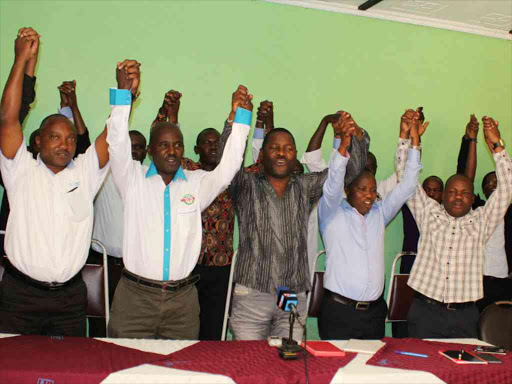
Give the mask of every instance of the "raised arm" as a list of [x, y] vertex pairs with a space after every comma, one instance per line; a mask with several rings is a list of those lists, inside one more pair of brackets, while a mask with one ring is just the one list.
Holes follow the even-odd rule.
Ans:
[[23, 28], [19, 30], [18, 35], [15, 41], [15, 59], [3, 93], [0, 105], [0, 148], [4, 156], [9, 159], [13, 159], [18, 149], [23, 143], [23, 134], [21, 125], [19, 119], [22, 100], [22, 96], [23, 80], [26, 66], [33, 55], [37, 55], [39, 44], [39, 36], [36, 31], [30, 28]]
[[476, 147], [479, 123], [474, 114], [471, 114], [470, 120], [466, 126], [466, 132], [462, 139], [461, 145], [458, 157], [457, 170], [457, 174], [464, 174], [474, 182], [477, 164], [477, 156]]
[[61, 98], [61, 109], [58, 111], [72, 120], [77, 130], [77, 144], [75, 156], [77, 156], [84, 153], [91, 144], [88, 131], [78, 106], [76, 91], [76, 81], [65, 81], [58, 87]]
[[496, 167], [497, 187], [488, 200], [484, 207], [481, 208], [481, 214], [486, 223], [485, 230], [485, 237], [487, 241], [494, 231], [499, 223], [503, 220], [512, 199], [512, 160], [504, 149], [504, 143], [501, 139], [499, 128], [498, 130], [499, 123], [490, 117], [484, 116], [482, 120], [483, 124], [483, 129], [486, 143], [490, 150], [496, 163]]
[[306, 151], [303, 155], [301, 159], [301, 163], [305, 164], [310, 172], [320, 172], [327, 168], [327, 165], [324, 159], [321, 151], [321, 147], [326, 130], [329, 124], [334, 124], [340, 117], [341, 111], [337, 112], [339, 113], [327, 115], [323, 117], [318, 127], [312, 136], [310, 140]]
[[243, 158], [252, 117], [252, 96], [244, 86], [239, 86], [232, 98], [232, 112], [236, 110], [228, 137], [223, 130], [219, 144], [218, 156], [221, 156], [219, 164], [213, 171], [205, 173], [201, 180], [200, 194], [201, 196], [201, 210], [207, 208], [211, 203], [223, 190], [227, 188], [238, 173], [240, 175], [243, 171], [241, 168], [243, 164]]
[[126, 190], [134, 173], [136, 161], [132, 159], [131, 141], [129, 135], [129, 118], [133, 95], [137, 92], [140, 81], [140, 64], [134, 60], [127, 60], [117, 65], [116, 76], [118, 83], [118, 89], [114, 91], [116, 97], [111, 100], [111, 105], [114, 101], [111, 114], [107, 122], [107, 127], [104, 132], [107, 136], [108, 149], [112, 172], [113, 177], [117, 188], [122, 198], [126, 197]]
[[161, 122], [165, 122], [169, 121], [175, 124], [179, 124], [178, 118], [180, 105], [180, 101], [182, 94], [179, 92], [174, 90], [170, 90], [164, 95], [164, 99], [162, 105], [159, 109], [155, 118], [151, 126], [154, 127], [157, 123]]
[[252, 149], [253, 163], [260, 162], [261, 150], [263, 143], [264, 138], [267, 133], [274, 128], [274, 117], [273, 102], [266, 100], [261, 102], [257, 112], [257, 120], [255, 126], [253, 137], [251, 144]]
[[[35, 93], [35, 84], [36, 80], [35, 73], [35, 68], [36, 68], [39, 50], [39, 37], [38, 35], [35, 41], [36, 49], [32, 51], [32, 54], [29, 60], [25, 66], [25, 72], [23, 82], [22, 98], [22, 102], [20, 110], [19, 117], [20, 124], [22, 125], [30, 110], [30, 105], [34, 102], [36, 94]], [[31, 28], [27, 28], [30, 32], [34, 32], [34, 37], [37, 33]]]
[[355, 124], [348, 113], [342, 112], [338, 117], [337, 121], [333, 124], [336, 130], [341, 133], [342, 140], [337, 151], [333, 156], [330, 162], [327, 179], [323, 185], [323, 195], [320, 200], [319, 205], [319, 214], [322, 220], [327, 220], [333, 214], [335, 214], [335, 210], [340, 204], [344, 195], [346, 168], [349, 160], [348, 149], [351, 144], [355, 130]]

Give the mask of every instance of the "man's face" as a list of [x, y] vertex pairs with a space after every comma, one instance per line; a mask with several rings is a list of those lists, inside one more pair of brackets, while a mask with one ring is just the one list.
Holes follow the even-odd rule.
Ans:
[[443, 205], [449, 215], [453, 217], [461, 217], [465, 215], [469, 212], [474, 201], [473, 184], [467, 179], [461, 176], [456, 176], [449, 179], [446, 185], [446, 187], [443, 193]]
[[290, 176], [296, 167], [296, 149], [292, 137], [287, 132], [277, 132], [271, 136], [263, 149], [263, 159], [262, 161], [265, 173], [275, 178], [285, 178]]
[[58, 173], [66, 167], [72, 159], [76, 150], [76, 134], [71, 123], [65, 118], [61, 119], [56, 119], [47, 123], [47, 125], [41, 131], [39, 136], [36, 136], [35, 140], [36, 148], [39, 147], [41, 159], [49, 169], [56, 173]]
[[484, 183], [482, 188], [483, 192], [487, 199], [488, 199], [495, 190], [497, 187], [497, 178], [495, 173], [492, 173], [486, 177], [485, 183]]
[[365, 171], [362, 176], [361, 176], [349, 186], [347, 193], [347, 202], [353, 207], [362, 215], [364, 215], [368, 213], [372, 207], [377, 197], [377, 186], [375, 178], [369, 171]]
[[149, 152], [153, 159], [156, 168], [159, 174], [168, 175], [174, 175], [180, 166], [184, 151], [184, 144], [182, 135], [178, 128], [167, 126], [158, 129], [154, 136], [154, 140], [151, 140], [149, 148]]
[[143, 135], [132, 133], [130, 133], [131, 146], [132, 150], [132, 159], [141, 162], [142, 164], [146, 156], [146, 140]]
[[202, 134], [199, 139], [199, 144], [195, 146], [194, 150], [197, 155], [198, 153], [201, 164], [206, 165], [217, 165], [217, 146], [220, 138], [220, 134], [216, 131], [212, 130], [213, 131], [207, 131]]
[[365, 169], [374, 175], [376, 174], [377, 170], [377, 161], [374, 155], [370, 153], [368, 153]]
[[441, 204], [442, 202], [443, 192], [443, 188], [442, 184], [437, 180], [432, 178], [428, 178], [423, 182], [422, 186], [427, 196]]

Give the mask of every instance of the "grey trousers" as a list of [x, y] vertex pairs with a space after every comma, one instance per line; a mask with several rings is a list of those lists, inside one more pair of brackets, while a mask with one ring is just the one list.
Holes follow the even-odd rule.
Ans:
[[[282, 311], [277, 305], [277, 295], [262, 292], [237, 284], [236, 285], [233, 294], [232, 310], [230, 320], [230, 329], [235, 340], [261, 340], [266, 339], [270, 336], [288, 337], [290, 328], [289, 321], [290, 313]], [[297, 292], [298, 302], [297, 310], [304, 323], [306, 316], [306, 294]], [[303, 330], [298, 321], [295, 321], [293, 335], [293, 339], [299, 342], [302, 338]]]
[[197, 340], [199, 335], [199, 306], [197, 290], [194, 283], [178, 291], [172, 292], [145, 286], [132, 281], [122, 276], [116, 290], [110, 314], [110, 320], [108, 325], [109, 337], [122, 338], [169, 339]]

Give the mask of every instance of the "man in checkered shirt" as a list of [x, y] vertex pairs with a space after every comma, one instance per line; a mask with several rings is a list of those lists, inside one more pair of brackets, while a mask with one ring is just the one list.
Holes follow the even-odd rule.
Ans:
[[[424, 338], [476, 338], [479, 315], [475, 302], [483, 297], [483, 263], [484, 259], [483, 246], [505, 215], [512, 198], [512, 160], [506, 152], [498, 128], [498, 122], [489, 117], [483, 117], [484, 132], [485, 140], [495, 160], [498, 186], [486, 205], [475, 210], [470, 210], [474, 199], [473, 184], [469, 178], [460, 174], [452, 176], [447, 180], [443, 196], [443, 206], [429, 198], [419, 184], [415, 194], [407, 203], [418, 225], [420, 236], [417, 256], [408, 283], [416, 292], [408, 316], [409, 337]], [[402, 176], [410, 140], [404, 139], [400, 142], [401, 152], [397, 159], [398, 175]]]

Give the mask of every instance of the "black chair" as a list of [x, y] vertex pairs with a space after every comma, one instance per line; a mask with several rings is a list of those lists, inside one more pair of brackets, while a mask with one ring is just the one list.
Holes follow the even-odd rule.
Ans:
[[414, 291], [407, 283], [410, 274], [396, 273], [398, 262], [403, 256], [415, 255], [415, 253], [409, 252], [401, 252], [394, 259], [391, 270], [390, 285], [388, 292], [387, 302], [388, 306], [388, 312], [386, 322], [396, 322], [407, 321], [407, 315], [413, 299]]
[[480, 316], [478, 328], [479, 334], [479, 339], [486, 342], [494, 345], [503, 347], [508, 350], [512, 350], [512, 301], [498, 301], [486, 307]]
[[324, 275], [324, 271], [316, 271], [319, 258], [326, 253], [324, 249], [318, 253], [314, 264], [311, 284], [312, 288], [308, 295], [308, 301], [307, 305], [308, 311], [308, 317], [318, 317], [320, 311], [324, 293], [323, 279]]

